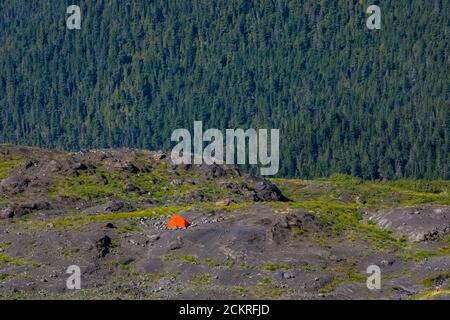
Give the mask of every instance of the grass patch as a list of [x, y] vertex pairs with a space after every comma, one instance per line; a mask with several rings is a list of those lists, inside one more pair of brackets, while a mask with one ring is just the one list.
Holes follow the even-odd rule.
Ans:
[[45, 227], [50, 221], [55, 228], [67, 229], [68, 228], [78, 228], [91, 223], [99, 222], [104, 221], [123, 220], [139, 218], [146, 217], [150, 218], [153, 217], [159, 217], [167, 215], [172, 214], [189, 209], [189, 206], [169, 206], [167, 207], [161, 207], [155, 208], [132, 212], [114, 213], [90, 215], [77, 214], [64, 217], [56, 218], [51, 220], [47, 220], [38, 224], [41, 228], [45, 228]]
[[[447, 272], [443, 273], [442, 273], [425, 278], [422, 282], [425, 287], [429, 288], [436, 287], [439, 280], [444, 280], [442, 281], [449, 280], [450, 278], [450, 271]], [[450, 289], [450, 284], [449, 282], [447, 289]]]
[[[389, 249], [404, 249], [405, 243], [399, 239], [395, 238], [390, 230], [381, 229], [376, 225], [372, 223], [366, 223], [362, 221], [360, 204], [352, 203], [341, 203], [335, 200], [319, 197], [318, 199], [292, 202], [288, 203], [273, 203], [271, 204], [274, 209], [296, 209], [308, 211], [318, 216], [322, 222], [330, 228], [332, 235], [337, 236], [345, 233], [349, 239], [360, 239], [372, 242], [380, 252]], [[302, 230], [293, 230], [292, 233], [301, 234]], [[316, 240], [322, 241], [325, 239], [317, 239]]]
[[164, 261], [169, 262], [176, 262], [186, 264], [192, 264], [196, 265], [199, 264], [199, 260], [197, 256], [189, 254], [176, 254], [178, 255], [170, 254], [166, 254], [164, 257]]
[[[151, 197], [157, 201], [163, 201], [168, 198], [173, 199], [179, 197], [188, 196], [193, 193], [197, 192], [212, 198], [215, 199], [226, 197], [228, 193], [226, 189], [219, 187], [220, 183], [220, 179], [208, 180], [201, 179], [201, 172], [194, 170], [189, 170], [181, 168], [177, 168], [177, 175], [170, 174], [169, 165], [164, 162], [155, 167], [150, 172], [144, 173], [138, 173], [130, 178], [131, 183], [146, 191]], [[179, 184], [175, 185], [171, 184], [173, 180], [181, 180]], [[201, 184], [197, 182], [201, 180]]]
[[293, 227], [291, 230], [293, 236], [296, 237], [300, 237], [304, 232], [303, 228], [301, 227]]
[[4, 281], [12, 277], [11, 276], [11, 275], [7, 273], [0, 273], [0, 281]]
[[69, 258], [74, 257], [80, 252], [80, 248], [74, 247], [76, 248], [72, 248], [65, 250], [64, 249], [61, 253], [62, 256], [67, 257]]
[[239, 296], [241, 297], [245, 297], [249, 294], [250, 290], [249, 289], [239, 285], [234, 287], [234, 293]]
[[415, 261], [420, 261], [426, 259], [426, 258], [437, 257], [445, 256], [450, 255], [450, 247], [445, 247], [434, 251], [424, 250], [420, 250], [413, 253], [411, 258]]
[[230, 269], [235, 265], [235, 263], [232, 259], [228, 258], [224, 263], [225, 268]]
[[0, 180], [1, 180], [5, 179], [12, 170], [20, 166], [22, 162], [21, 158], [16, 156], [10, 157], [11, 156], [0, 155]]
[[281, 288], [274, 284], [270, 276], [266, 275], [265, 275], [260, 283], [258, 284], [257, 289], [255, 293], [258, 297], [265, 299], [277, 299], [281, 297], [284, 292], [283, 288]]
[[132, 274], [134, 275], [138, 275], [138, 273], [134, 272], [134, 261], [130, 260], [125, 260], [127, 261], [122, 261], [118, 263], [118, 265], [121, 270], [127, 271]]
[[27, 264], [23, 259], [15, 258], [8, 256], [4, 254], [0, 253], [0, 263], [5, 264], [16, 266], [22, 266]]
[[313, 267], [310, 265], [306, 263], [302, 264], [299, 268], [300, 271], [304, 273], [308, 273], [313, 271]]
[[[130, 182], [148, 193], [155, 199], [161, 199], [167, 197], [179, 196], [199, 189], [199, 186], [185, 183], [175, 186], [171, 185], [172, 177], [168, 176], [168, 163], [161, 163], [149, 172], [145, 173], [139, 173], [130, 177]], [[181, 170], [180, 175], [185, 178], [190, 176], [193, 174], [186, 170], [178, 169]]]
[[343, 281], [341, 282], [352, 283], [365, 283], [367, 278], [366, 275], [362, 274], [362, 273], [357, 271], [350, 261], [347, 263], [350, 265], [336, 265], [326, 269], [332, 272], [343, 274], [343, 276], [339, 276], [339, 278]]
[[442, 237], [442, 241], [445, 243], [446, 243], [447, 246], [450, 247], [450, 233]]
[[160, 272], [156, 274], [146, 274], [146, 281], [149, 283], [147, 284], [153, 285], [160, 281], [164, 276], [165, 275], [161, 272]]
[[124, 224], [120, 226], [117, 227], [116, 230], [118, 234], [123, 234], [135, 232], [138, 232], [142, 230], [139, 226], [136, 225], [136, 223], [130, 223], [128, 224]]
[[199, 264], [197, 256], [193, 255], [185, 254], [187, 255], [180, 255], [179, 257], [179, 261], [183, 263], [190, 264]]
[[446, 297], [450, 296], [450, 289], [436, 289], [434, 290], [429, 290], [422, 293], [418, 295], [414, 296], [409, 299], [413, 300], [433, 300], [438, 299], [442, 297]]
[[386, 185], [400, 189], [405, 190], [421, 193], [431, 193], [435, 194], [444, 193], [450, 193], [450, 181], [442, 180], [418, 180], [403, 179], [388, 182], [386, 182]]
[[0, 253], [0, 264], [4, 264], [14, 266], [31, 266], [35, 268], [39, 268], [40, 266], [40, 264], [20, 258], [14, 258], [2, 253]]
[[390, 181], [365, 181], [355, 177], [341, 174], [336, 174], [327, 178], [309, 181], [304, 180], [274, 179], [273, 180], [287, 197], [296, 202], [312, 200], [317, 200], [330, 201], [349, 204], [353, 203], [373, 209], [388, 209], [394, 207], [406, 207], [419, 206], [427, 203], [439, 205], [450, 205], [450, 181], [442, 180], [421, 180], [405, 179]]
[[215, 260], [211, 258], [206, 258], [205, 260], [205, 264], [210, 268], [215, 268], [220, 266], [220, 264]]
[[190, 281], [190, 283], [193, 287], [198, 288], [204, 287], [210, 285], [211, 281], [212, 281], [212, 277], [211, 275], [206, 273], [207, 274], [200, 274], [193, 277]]
[[[112, 196], [119, 198], [126, 199], [126, 195], [124, 188], [123, 177], [119, 174], [115, 172], [109, 172], [105, 170], [98, 169], [95, 173], [89, 171], [81, 172], [79, 176], [69, 177], [65, 177], [55, 183], [49, 190], [51, 196], [56, 197], [74, 197], [87, 200], [91, 199], [104, 198]], [[102, 183], [100, 178], [103, 176], [108, 180], [107, 184]], [[128, 193], [128, 199], [134, 196], [130, 193]]]
[[343, 283], [344, 283], [344, 280], [340, 277], [334, 277], [328, 284], [318, 290], [319, 293], [324, 294], [333, 292], [337, 287]]
[[[219, 187], [221, 181], [216, 179], [204, 181], [204, 179], [200, 178], [201, 172], [193, 170], [189, 170], [178, 168], [176, 173], [172, 172], [168, 164], [164, 162], [156, 164], [146, 159], [136, 159], [134, 164], [140, 167], [147, 168], [148, 172], [143, 171], [128, 175], [119, 170], [109, 171], [102, 167], [98, 167], [94, 170], [88, 170], [81, 172], [78, 176], [68, 177], [61, 177], [50, 189], [50, 195], [54, 197], [73, 197], [86, 200], [112, 197], [128, 201], [136, 202], [142, 199], [146, 199], [150, 198], [158, 203], [166, 203], [175, 199], [182, 197], [190, 198], [190, 194], [198, 192], [204, 195], [208, 198], [214, 199], [226, 197], [228, 193], [226, 189]], [[136, 191], [131, 192], [127, 191], [127, 185], [132, 185], [136, 187]], [[173, 180], [180, 180], [179, 183], [173, 184]], [[202, 180], [202, 184], [197, 182]], [[235, 179], [237, 182], [240, 178]]]
[[289, 265], [285, 263], [278, 263], [268, 262], [263, 265], [262, 269], [266, 271], [273, 271], [282, 270], [286, 271], [290, 269]]

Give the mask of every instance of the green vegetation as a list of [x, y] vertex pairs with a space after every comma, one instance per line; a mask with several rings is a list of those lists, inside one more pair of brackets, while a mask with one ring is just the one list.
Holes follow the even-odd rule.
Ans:
[[[73, 197], [86, 200], [112, 197], [126, 201], [137, 202], [145, 198], [149, 198], [158, 203], [166, 203], [168, 199], [178, 199], [181, 197], [188, 197], [196, 193], [200, 193], [215, 199], [219, 199], [227, 196], [227, 191], [223, 188], [218, 187], [218, 181], [205, 181], [198, 183], [200, 172], [178, 169], [177, 174], [171, 173], [167, 163], [164, 162], [156, 164], [148, 159], [138, 159], [134, 163], [148, 169], [148, 172], [140, 172], [130, 175], [119, 170], [107, 170], [102, 167], [98, 167], [94, 170], [89, 170], [82, 172], [79, 175], [70, 177], [64, 176], [54, 182], [49, 191], [52, 197]], [[239, 177], [234, 179], [237, 184], [243, 180]], [[209, 208], [214, 209], [218, 209], [210, 203]], [[237, 203], [230, 208], [238, 208]], [[178, 185], [172, 182], [178, 180]], [[133, 191], [128, 190], [132, 186]]]
[[61, 252], [61, 255], [66, 257], [69, 258], [75, 257], [80, 252], [80, 248], [76, 247], [72, 248], [66, 249]]
[[215, 260], [211, 258], [207, 258], [205, 259], [205, 263], [208, 267], [213, 268], [215, 268], [220, 266], [220, 263]]
[[288, 264], [284, 263], [280, 263], [266, 262], [262, 267], [263, 270], [268, 271], [285, 270], [289, 270], [290, 268], [290, 266]]
[[82, 3], [82, 29], [74, 32], [63, 27], [67, 3], [62, 1], [39, 1], [32, 5], [25, 1], [3, 0], [0, 15], [9, 17], [0, 21], [0, 106], [0, 138], [4, 142], [70, 149], [126, 146], [157, 150], [170, 148], [170, 133], [177, 128], [191, 128], [194, 120], [203, 120], [208, 128], [279, 128], [282, 135], [280, 176], [309, 178], [342, 172], [368, 179], [409, 177], [413, 178], [450, 179], [450, 117], [448, 87], [448, 17], [449, 1], [387, 1], [383, 3], [383, 28], [390, 32], [374, 32], [365, 28], [366, 11], [371, 1], [308, 1], [286, 0], [281, 2], [260, 0], [202, 1], [141, 1], [128, 6], [119, 1]]
[[0, 273], [0, 281], [4, 281], [12, 277], [11, 276], [11, 275], [7, 273], [2, 273], [4, 272]]
[[0, 253], [0, 263], [5, 264], [13, 265], [15, 266], [19, 266], [26, 265], [26, 263], [23, 259], [15, 258], [14, 258], [2, 253]]
[[[116, 196], [119, 198], [129, 198], [133, 196], [132, 194], [125, 194], [123, 180], [117, 173], [110, 173], [105, 170], [97, 169], [95, 173], [83, 172], [78, 176], [69, 177], [65, 177], [58, 181], [52, 187], [50, 191], [51, 195], [56, 196], [76, 197], [82, 199], [105, 198], [111, 196]], [[108, 184], [103, 184], [99, 179], [102, 175], [108, 180]]]
[[[182, 183], [175, 186], [171, 184], [171, 181], [177, 177], [168, 176], [168, 163], [161, 163], [156, 168], [152, 168], [151, 172], [145, 173], [140, 173], [131, 177], [130, 182], [134, 185], [147, 192], [155, 199], [162, 199], [160, 198], [179, 196], [196, 191], [204, 188], [204, 186], [196, 185], [188, 183]], [[185, 170], [179, 169], [180, 176], [186, 179], [193, 176], [192, 172]]]
[[234, 289], [235, 294], [241, 297], [247, 297], [250, 291], [249, 289], [239, 285], [237, 286], [235, 286]]
[[[272, 206], [276, 209], [281, 209], [285, 208], [292, 209], [301, 209], [306, 210], [315, 214], [329, 227], [333, 235], [338, 235], [343, 233], [347, 234], [349, 239], [364, 239], [373, 242], [379, 250], [384, 250], [390, 248], [401, 248], [404, 244], [404, 242], [394, 238], [389, 230], [382, 230], [370, 223], [363, 223], [358, 204], [342, 204], [336, 201], [332, 202], [327, 200], [319, 199], [317, 200], [312, 200], [287, 203], [288, 204], [273, 203]], [[316, 234], [309, 235], [312, 240], [314, 238], [321, 243], [328, 240], [323, 237], [317, 238]]]
[[304, 263], [306, 264], [302, 264], [299, 269], [300, 269], [301, 272], [308, 273], [312, 271], [313, 269], [311, 265]]
[[334, 277], [328, 284], [318, 290], [320, 294], [321, 293], [324, 294], [332, 292], [340, 285], [345, 281], [342, 278], [338, 277]]
[[146, 279], [147, 281], [150, 285], [153, 285], [157, 283], [164, 277], [164, 273], [162, 272], [160, 272], [156, 274], [151, 274], [147, 273], [146, 275]]
[[[292, 202], [288, 203], [272, 203], [272, 207], [277, 210], [302, 209], [314, 213], [331, 228], [333, 235], [345, 233], [350, 240], [363, 239], [374, 242], [379, 250], [394, 249], [404, 249], [407, 244], [404, 238], [394, 238], [390, 230], [381, 230], [372, 221], [363, 222], [361, 212], [366, 208], [373, 210], [377, 210], [398, 207], [415, 207], [423, 204], [442, 205], [450, 205], [449, 181], [407, 180], [390, 181], [382, 182], [364, 181], [358, 178], [341, 174], [336, 174], [327, 179], [311, 180], [307, 181], [301, 180], [272, 179]], [[442, 252], [416, 253], [415, 259], [431, 255], [445, 254], [447, 249]], [[297, 236], [302, 234], [302, 230], [293, 229], [292, 233]], [[327, 241], [321, 238], [316, 241]]]
[[350, 283], [354, 283], [365, 284], [367, 278], [366, 275], [357, 270], [356, 269], [354, 263], [348, 260], [343, 264], [337, 264], [327, 267], [326, 270], [332, 273], [333, 277], [330, 282], [329, 282], [323, 287], [319, 289], [319, 293], [326, 294], [334, 291], [338, 287], [343, 284]]
[[288, 198], [295, 201], [317, 200], [325, 202], [331, 201], [336, 203], [348, 205], [352, 204], [359, 208], [367, 207], [373, 209], [379, 209], [395, 207], [403, 207], [416, 206], [424, 204], [446, 205], [450, 205], [450, 185], [449, 181], [437, 180], [404, 180], [378, 182], [370, 181], [364, 181], [356, 177], [340, 174], [335, 174], [325, 179], [304, 181], [302, 180], [273, 179]]
[[277, 299], [281, 297], [284, 292], [284, 289], [273, 283], [273, 282], [270, 276], [266, 275], [265, 275], [262, 280], [258, 285], [254, 293], [258, 298], [267, 299]]
[[199, 264], [199, 260], [197, 256], [188, 254], [166, 254], [164, 257], [164, 261], [169, 262], [175, 262], [187, 264]]
[[186, 255], [182, 255], [178, 256], [178, 261], [183, 262], [181, 263], [192, 264], [198, 264], [198, 257], [194, 255], [184, 254]]
[[366, 275], [355, 269], [355, 266], [350, 262], [348, 260], [346, 265], [335, 265], [327, 268], [327, 271], [328, 270], [334, 273], [338, 273], [341, 280], [348, 283], [350, 282], [365, 283], [366, 279], [367, 279]]
[[15, 266], [31, 266], [35, 268], [41, 267], [40, 266], [40, 264], [20, 258], [17, 258], [11, 257], [3, 253], [0, 253], [0, 264], [5, 264]]
[[399, 189], [413, 191], [419, 193], [435, 193], [433, 194], [445, 193], [450, 194], [450, 181], [446, 180], [412, 180], [400, 179], [402, 180], [391, 181], [387, 183], [388, 186], [395, 187]]
[[428, 290], [422, 293], [411, 297], [410, 299], [413, 300], [431, 300], [438, 299], [441, 297], [446, 297], [450, 296], [450, 289], [430, 289], [432, 290]]
[[294, 237], [300, 237], [303, 233], [303, 229], [300, 227], [295, 227], [291, 229], [292, 233]]
[[118, 267], [122, 270], [126, 271], [135, 276], [139, 275], [139, 273], [134, 270], [134, 261], [130, 260], [126, 260], [118, 263]]
[[412, 254], [412, 258], [416, 261], [420, 261], [426, 258], [443, 256], [450, 255], [450, 245], [446, 247], [440, 248], [437, 250], [432, 251], [428, 250], [419, 250], [415, 252]]
[[51, 222], [55, 228], [76, 228], [84, 226], [88, 224], [103, 221], [123, 220], [139, 218], [146, 217], [158, 217], [183, 211], [188, 209], [190, 207], [178, 207], [173, 206], [169, 207], [161, 207], [155, 208], [132, 212], [113, 213], [105, 214], [87, 215], [79, 214], [73, 214], [68, 216], [56, 218], [51, 220], [47, 220], [36, 224], [41, 228], [45, 228], [48, 223]]
[[228, 258], [224, 263], [224, 266], [229, 269], [231, 269], [235, 264], [235, 263], [232, 259]]
[[212, 276], [211, 275], [206, 273], [207, 274], [200, 274], [195, 276], [190, 280], [190, 284], [195, 288], [199, 288], [209, 286], [212, 280]]
[[18, 157], [10, 157], [2, 155], [0, 155], [0, 180], [5, 179], [8, 175], [10, 171], [17, 167], [21, 165], [21, 159]]
[[0, 249], [3, 249], [4, 250], [8, 248], [12, 243], [9, 241], [5, 242], [1, 242], [0, 245]]
[[450, 234], [447, 234], [447, 235], [443, 237], [443, 241], [446, 243], [449, 248], [450, 248]]
[[[425, 287], [430, 288], [436, 287], [438, 281], [441, 280], [443, 281], [448, 280], [450, 279], [450, 271], [444, 273], [442, 273], [428, 277], [423, 280], [423, 284]], [[449, 289], [450, 291], [450, 284], [449, 282], [447, 289]]]
[[123, 225], [117, 227], [116, 230], [118, 234], [123, 234], [135, 232], [139, 232], [141, 229], [138, 225], [137, 227], [137, 223], [133, 221], [133, 222], [127, 224], [123, 224]]

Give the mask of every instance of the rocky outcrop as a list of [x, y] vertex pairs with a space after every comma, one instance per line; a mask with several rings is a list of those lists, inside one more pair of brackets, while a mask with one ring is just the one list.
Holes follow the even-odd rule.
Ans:
[[5, 208], [0, 211], [0, 218], [10, 218], [19, 217], [33, 212], [36, 211], [51, 210], [52, 209], [52, 205], [48, 202], [44, 201], [33, 201], [33, 202], [22, 204], [14, 204], [9, 206]]
[[381, 227], [393, 230], [394, 234], [398, 236], [403, 236], [412, 241], [433, 241], [449, 233], [450, 233], [450, 207], [437, 208], [425, 207], [423, 208], [402, 208], [378, 212], [371, 212], [367, 213], [368, 219], [376, 222]]
[[[268, 180], [241, 172], [238, 168], [227, 165], [174, 165], [164, 153], [127, 149], [95, 150], [67, 153], [36, 148], [8, 147], [0, 146], [0, 151], [7, 152], [9, 158], [21, 158], [22, 164], [12, 169], [0, 183], [0, 195], [8, 207], [1, 212], [2, 217], [16, 217], [39, 210], [50, 210], [56, 206], [62, 213], [77, 211], [87, 214], [123, 212], [144, 209], [152, 205], [183, 205], [204, 202], [214, 203], [224, 198], [229, 199], [230, 203], [249, 202], [287, 201], [277, 186]], [[22, 199], [40, 199], [48, 203], [47, 207], [32, 207]]]

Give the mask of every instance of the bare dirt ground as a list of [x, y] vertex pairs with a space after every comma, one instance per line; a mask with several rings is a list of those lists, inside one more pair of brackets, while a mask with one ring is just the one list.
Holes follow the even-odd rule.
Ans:
[[[245, 174], [234, 168], [214, 166], [172, 166], [164, 153], [130, 150], [103, 150], [69, 153], [22, 147], [0, 146], [0, 297], [6, 299], [275, 299], [450, 299], [450, 202], [447, 182], [370, 183], [343, 176], [318, 181], [276, 180], [272, 182]], [[81, 290], [70, 290], [66, 287], [67, 267], [77, 265], [81, 270]], [[378, 265], [381, 270], [381, 290], [369, 290], [366, 285], [369, 265]], [[183, 215], [191, 224], [187, 229], [167, 230], [167, 220], [175, 213]]]

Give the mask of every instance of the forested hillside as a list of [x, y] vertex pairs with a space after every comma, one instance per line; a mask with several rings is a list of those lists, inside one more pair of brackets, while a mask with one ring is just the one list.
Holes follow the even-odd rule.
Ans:
[[[194, 120], [203, 120], [204, 127], [229, 128], [279, 128], [281, 144], [280, 176], [308, 178], [342, 172], [370, 179], [407, 177], [450, 179], [450, 2], [446, 0], [417, 0], [375, 1], [382, 8], [382, 30], [367, 30], [365, 10], [373, 1], [327, 0], [262, 0], [192, 1], [176, 0], [109, 1], [0, 0], [0, 142], [41, 146], [71, 150], [90, 148], [127, 146], [150, 149], [170, 149], [170, 133], [178, 127], [192, 128]], [[72, 4], [80, 5], [82, 18], [81, 30], [66, 30], [66, 7]]]

